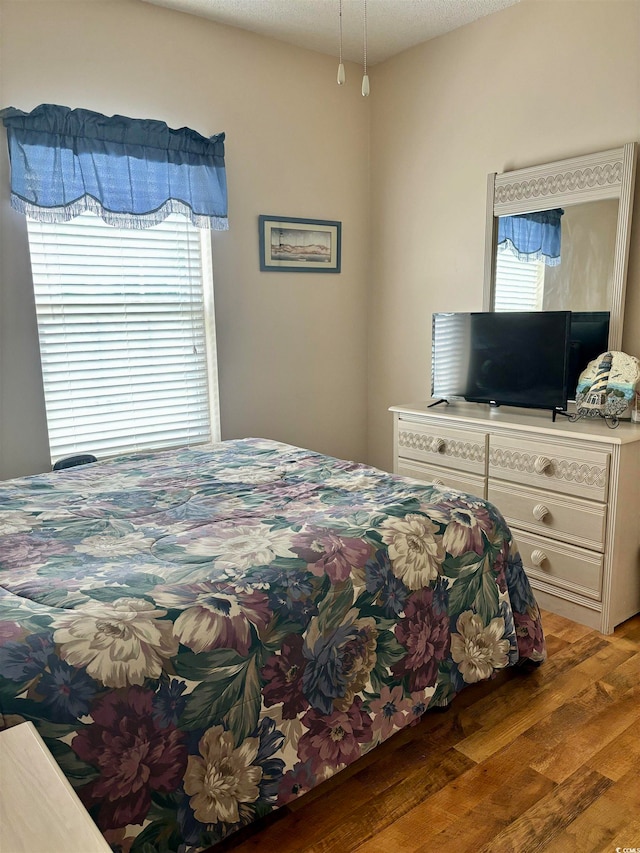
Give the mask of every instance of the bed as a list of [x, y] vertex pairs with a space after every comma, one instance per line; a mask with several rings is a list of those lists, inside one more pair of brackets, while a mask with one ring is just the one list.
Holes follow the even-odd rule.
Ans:
[[546, 655], [540, 615], [509, 530], [495, 507], [479, 498], [269, 440], [245, 439], [203, 447], [138, 455], [0, 483], [0, 709], [4, 727], [31, 720], [114, 851], [187, 851], [204, 849], [310, 790], [434, 707], [446, 707], [459, 691], [510, 666], [541, 663]]

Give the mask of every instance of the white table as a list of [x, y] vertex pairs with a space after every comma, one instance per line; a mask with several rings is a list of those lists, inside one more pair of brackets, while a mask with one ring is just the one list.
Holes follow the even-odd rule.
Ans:
[[0, 853], [110, 853], [110, 848], [30, 721], [0, 731]]

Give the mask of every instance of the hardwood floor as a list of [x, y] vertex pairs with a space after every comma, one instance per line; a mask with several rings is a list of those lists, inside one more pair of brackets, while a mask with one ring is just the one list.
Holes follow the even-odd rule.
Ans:
[[549, 658], [538, 670], [505, 672], [492, 682], [468, 687], [445, 712], [427, 714], [419, 725], [399, 733], [351, 767], [270, 818], [214, 848], [217, 853], [228, 850], [237, 853], [328, 853], [400, 853], [471, 853], [536, 853], [593, 853], [640, 846], [640, 614], [605, 636], [545, 611], [543, 618]]

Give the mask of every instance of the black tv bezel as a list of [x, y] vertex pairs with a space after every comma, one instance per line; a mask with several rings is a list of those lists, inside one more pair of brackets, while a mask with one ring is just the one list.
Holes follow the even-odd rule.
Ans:
[[437, 395], [434, 386], [435, 373], [434, 369], [435, 339], [435, 328], [436, 316], [449, 315], [457, 313], [467, 315], [508, 316], [517, 315], [565, 315], [564, 379], [562, 394], [563, 404], [558, 406], [553, 403], [524, 403], [520, 400], [514, 401], [508, 398], [493, 399], [489, 396], [465, 395], [447, 395], [446, 400], [463, 400], [469, 402], [489, 405], [493, 407], [508, 406], [518, 408], [557, 412], [566, 411], [569, 399], [569, 366], [571, 319], [572, 311], [535, 311], [513, 312], [433, 312], [432, 317], [432, 353], [431, 392], [432, 400]]

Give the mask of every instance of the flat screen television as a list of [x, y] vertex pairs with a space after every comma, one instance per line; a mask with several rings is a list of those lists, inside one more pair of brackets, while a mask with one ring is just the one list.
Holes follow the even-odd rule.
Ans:
[[432, 342], [432, 398], [459, 399], [492, 404], [555, 410], [566, 410], [568, 393], [571, 311], [545, 311], [541, 312], [497, 312], [437, 313], [433, 315]]
[[610, 312], [606, 311], [571, 312], [568, 394], [570, 400], [575, 400], [575, 394], [580, 373], [586, 368], [589, 362], [608, 350], [608, 344], [610, 320]]

